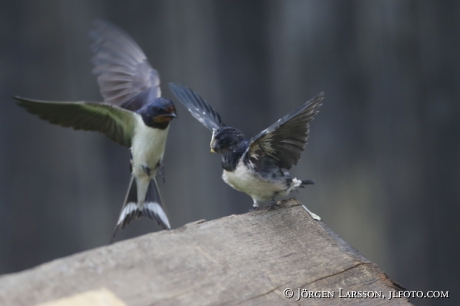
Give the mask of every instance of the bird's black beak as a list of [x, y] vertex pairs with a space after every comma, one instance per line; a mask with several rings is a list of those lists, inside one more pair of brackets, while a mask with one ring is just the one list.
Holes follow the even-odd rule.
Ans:
[[174, 112], [170, 113], [168, 113], [155, 116], [153, 119], [156, 123], [163, 123], [168, 122], [174, 119], [174, 118], [178, 118], [177, 114]]
[[172, 118], [170, 119], [177, 118], [178, 118], [177, 114], [174, 112], [172, 113], [158, 115], [161, 117], [166, 118], [164, 117], [168, 118]]
[[170, 118], [170, 120], [175, 119], [173, 118], [178, 118], [177, 114], [174, 112], [170, 113], [158, 115], [161, 117], [164, 118]]

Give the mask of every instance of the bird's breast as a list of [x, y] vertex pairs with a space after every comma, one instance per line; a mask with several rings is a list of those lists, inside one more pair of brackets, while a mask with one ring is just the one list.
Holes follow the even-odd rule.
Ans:
[[237, 190], [245, 193], [258, 200], [263, 201], [267, 200], [273, 197], [274, 193], [283, 191], [285, 187], [281, 181], [271, 181], [265, 179], [248, 167], [240, 160], [237, 166], [234, 171], [228, 171], [224, 170], [222, 177], [225, 182], [232, 187]]
[[132, 142], [131, 150], [133, 163], [133, 173], [141, 175], [143, 171], [142, 166], [148, 166], [152, 172], [152, 177], [155, 173], [156, 167], [163, 157], [169, 127], [163, 130], [146, 126], [141, 122], [143, 124], [138, 124]]

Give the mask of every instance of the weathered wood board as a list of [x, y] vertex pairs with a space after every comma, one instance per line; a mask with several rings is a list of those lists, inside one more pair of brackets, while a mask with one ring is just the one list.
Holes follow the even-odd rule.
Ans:
[[[375, 265], [359, 254], [333, 232], [324, 222], [314, 220], [295, 199], [283, 201], [283, 207], [274, 211], [262, 210], [241, 215], [234, 215], [208, 222], [202, 221], [188, 224], [176, 230], [157, 232], [53, 261], [29, 270], [0, 277], [0, 305], [33, 305], [43, 303], [47, 305], [106, 305], [105, 298], [115, 300], [121, 305], [290, 305], [294, 304], [323, 305], [345, 304], [380, 305], [410, 305], [406, 299], [388, 299], [389, 292], [401, 290], [400, 286], [391, 280]], [[382, 293], [383, 297], [365, 298], [343, 298], [338, 295], [360, 294], [374, 294]], [[285, 288], [293, 289], [293, 298], [285, 298]], [[304, 289], [304, 296], [298, 300], [298, 288]], [[88, 296], [93, 299], [93, 303], [82, 303]], [[94, 303], [95, 298], [100, 298], [101, 304]], [[320, 298], [311, 296], [325, 295], [330, 297]]]

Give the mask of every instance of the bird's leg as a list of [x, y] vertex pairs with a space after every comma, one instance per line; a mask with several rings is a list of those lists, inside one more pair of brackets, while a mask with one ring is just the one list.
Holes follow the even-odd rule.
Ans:
[[270, 206], [269, 204], [266, 209], [268, 211], [272, 210], [276, 210], [279, 206], [276, 202], [274, 196], [271, 200]]
[[151, 168], [149, 167], [147, 166], [149, 165], [143, 164], [142, 165], [142, 169], [150, 178], [151, 174]]

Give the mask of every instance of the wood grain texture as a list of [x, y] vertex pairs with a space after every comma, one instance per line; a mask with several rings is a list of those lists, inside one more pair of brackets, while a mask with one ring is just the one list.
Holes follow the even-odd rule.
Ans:
[[[234, 215], [208, 222], [200, 221], [188, 224], [176, 230], [157, 232], [53, 261], [26, 271], [0, 277], [0, 305], [32, 305], [51, 301], [91, 290], [106, 288], [128, 305], [286, 305], [299, 304], [320, 305], [342, 304], [383, 305], [409, 305], [406, 299], [376, 299], [338, 298], [339, 288], [345, 293], [351, 291], [380, 291], [387, 296], [389, 291], [401, 290], [400, 286], [391, 280], [374, 264], [358, 253], [332, 231], [323, 221], [314, 221], [295, 199], [283, 201], [283, 207], [275, 211], [262, 210], [241, 215]], [[304, 288], [310, 291], [335, 291], [335, 299], [302, 299], [297, 302], [297, 288]], [[286, 288], [292, 288], [295, 294], [292, 299], [285, 298], [282, 291]]]

